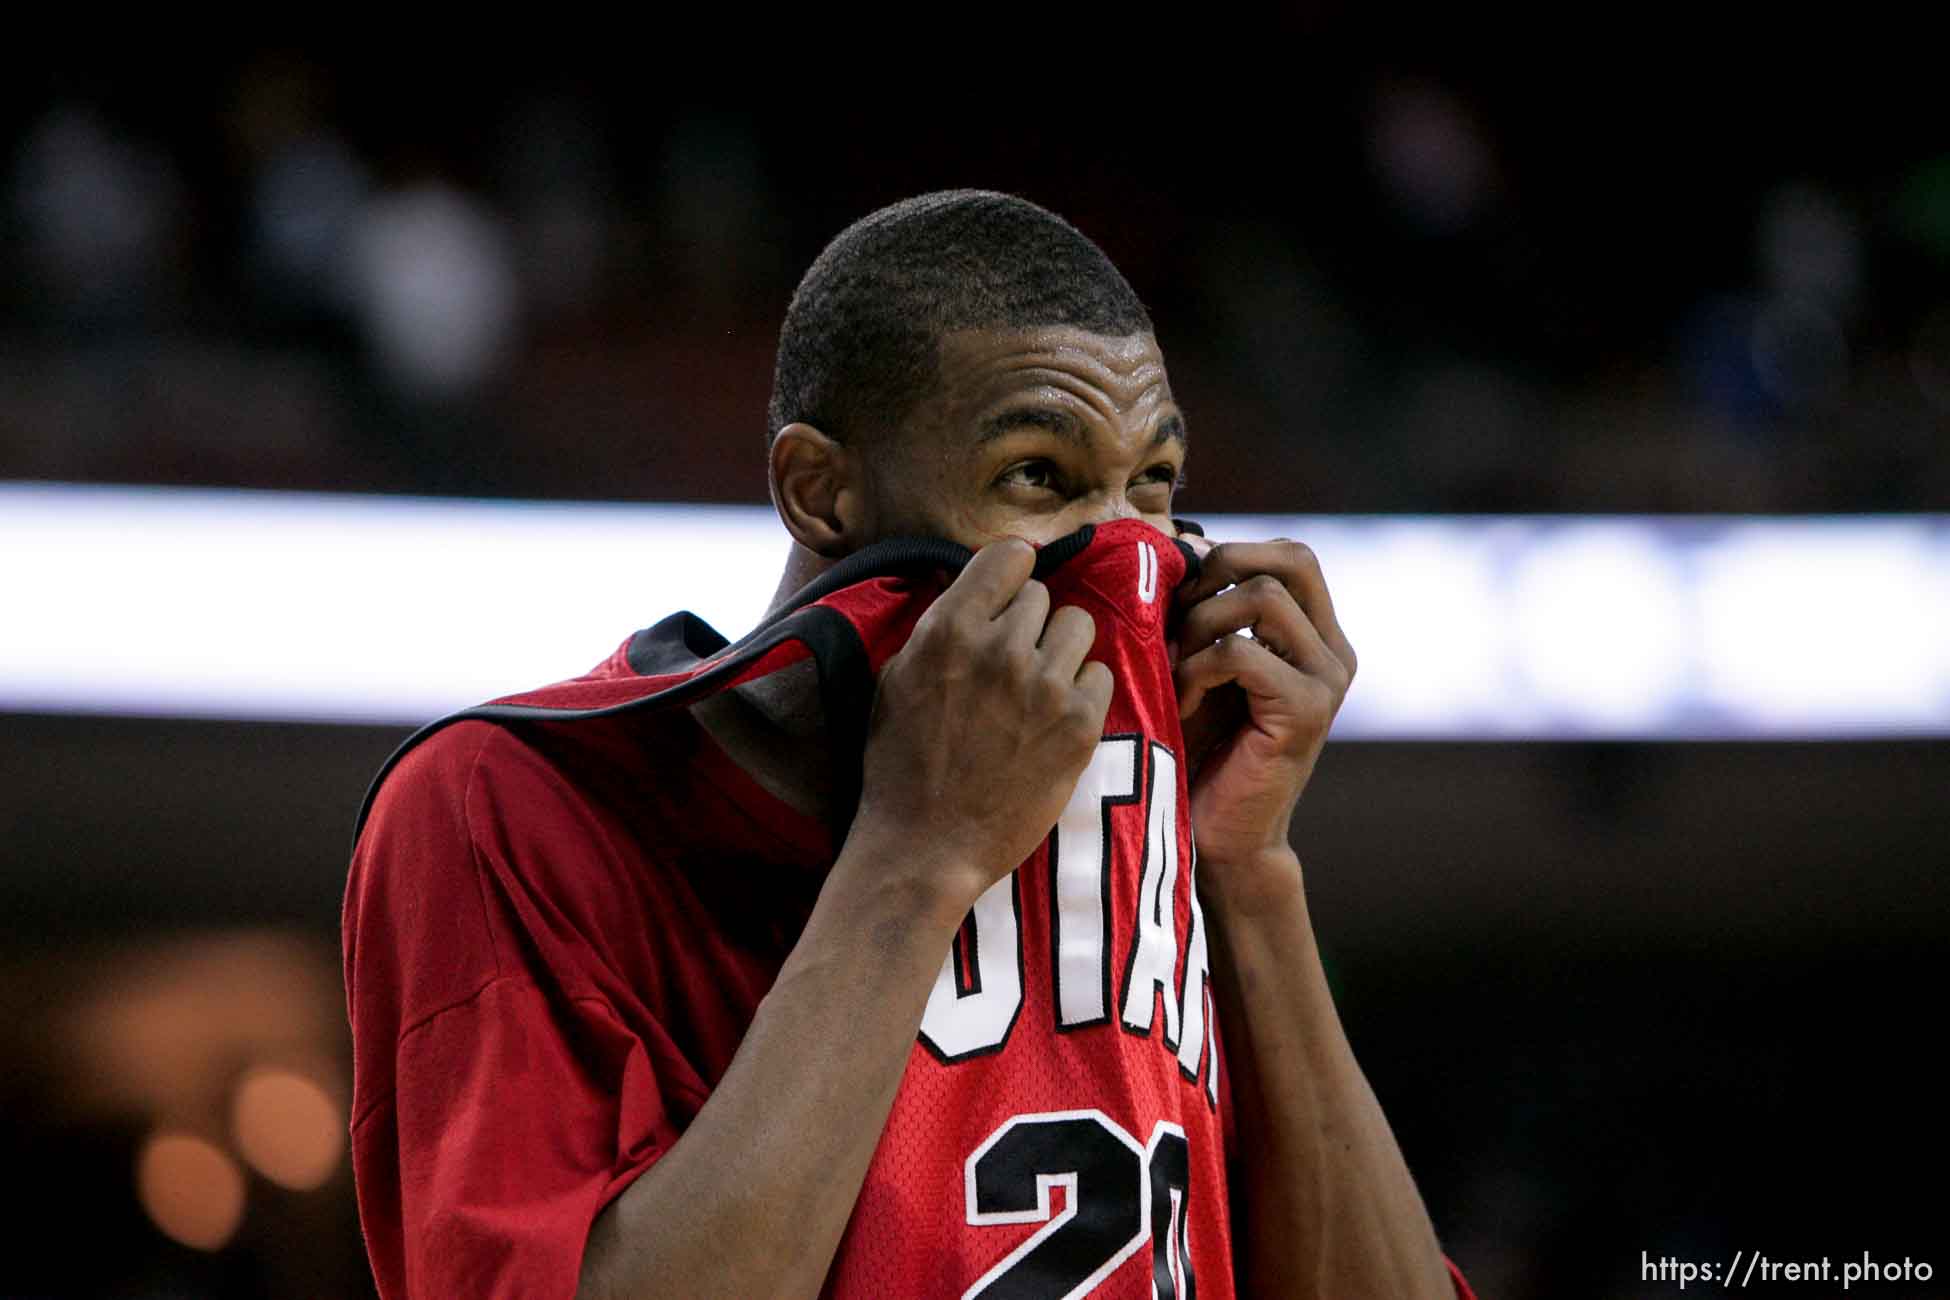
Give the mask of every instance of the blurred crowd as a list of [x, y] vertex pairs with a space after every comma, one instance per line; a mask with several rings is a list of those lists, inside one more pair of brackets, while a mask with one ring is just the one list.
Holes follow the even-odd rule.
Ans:
[[[1222, 58], [1171, 41], [1135, 65], [1036, 32], [980, 69], [758, 65], [746, 45], [579, 35], [576, 52], [401, 50], [378, 37], [334, 54], [45, 50], [0, 84], [0, 479], [732, 503], [763, 501], [763, 423], [778, 325], [800, 272], [847, 222], [907, 194], [956, 185], [1013, 190], [1063, 213], [1104, 246], [1151, 308], [1195, 444], [1184, 511], [1938, 511], [1950, 509], [1950, 145], [1938, 110], [1907, 112], [1879, 100], [1880, 67], [1810, 79], [1706, 60], [1693, 73], [1482, 38], [1379, 12], [1359, 31], [1296, 13], [1229, 31]], [[1564, 746], [1534, 751], [1355, 746], [1354, 775], [1308, 799], [1322, 826], [1401, 837], [1326, 868], [1377, 876], [1426, 914], [1346, 956], [1344, 1012], [1452, 1246], [1486, 1295], [1643, 1295], [1638, 1256], [1776, 1241], [1800, 1250], [1913, 1249], [1942, 1144], [1921, 1100], [1933, 1074], [1900, 1061], [1941, 951], [1942, 909], [1902, 893], [1941, 853], [1939, 786], [1915, 750]], [[344, 1148], [347, 1052], [335, 964], [344, 829], [392, 730], [12, 716], [0, 721], [0, 825], [12, 850], [0, 891], [1, 1163], [23, 1174], [0, 1293], [369, 1296]], [[1768, 909], [1697, 906], [1701, 886], [1781, 874], [1771, 904], [1807, 919], [1776, 934]], [[1619, 951], [1592, 944], [1564, 879], [1615, 898]], [[1437, 869], [1510, 891], [1492, 912], [1451, 903]], [[1683, 911], [1707, 939], [1654, 933]]]
[[842, 105], [772, 86], [710, 107], [617, 69], [555, 79], [517, 63], [429, 78], [424, 67], [281, 54], [30, 78], [0, 108], [0, 478], [635, 499], [762, 500], [761, 437], [775, 331], [799, 272], [850, 219], [911, 191], [962, 184], [1017, 190], [1062, 212], [1107, 247], [1152, 308], [1197, 440], [1186, 509], [1364, 511], [1827, 511], [1942, 509], [1950, 494], [1950, 149], [1896, 120], [1864, 142], [1835, 104], [1805, 121], [1763, 94], [1722, 104], [1700, 87], [1621, 107], [1608, 85], [1445, 74], [1319, 57], [1282, 85], [1245, 69], [1223, 107], [1189, 83], [1159, 87], [1156, 105], [1101, 103], [1082, 118], [961, 99], [953, 109], [858, 94]]

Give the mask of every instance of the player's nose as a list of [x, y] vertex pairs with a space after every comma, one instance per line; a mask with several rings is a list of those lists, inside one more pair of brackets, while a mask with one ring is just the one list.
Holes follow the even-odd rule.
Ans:
[[1077, 521], [1077, 525], [1107, 523], [1122, 519], [1141, 518], [1141, 513], [1121, 486], [1115, 490], [1107, 488], [1088, 497], [1083, 503], [1083, 512]]

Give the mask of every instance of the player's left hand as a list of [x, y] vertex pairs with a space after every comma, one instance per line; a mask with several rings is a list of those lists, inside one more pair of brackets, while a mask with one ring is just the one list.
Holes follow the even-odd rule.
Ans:
[[1293, 809], [1312, 772], [1356, 669], [1356, 654], [1337, 621], [1319, 562], [1308, 546], [1287, 540], [1212, 545], [1201, 538], [1186, 538], [1203, 552], [1198, 580], [1177, 593], [1183, 612], [1176, 653], [1176, 681], [1191, 768], [1191, 815], [1203, 879], [1230, 896], [1246, 900], [1297, 872], [1288, 836]]

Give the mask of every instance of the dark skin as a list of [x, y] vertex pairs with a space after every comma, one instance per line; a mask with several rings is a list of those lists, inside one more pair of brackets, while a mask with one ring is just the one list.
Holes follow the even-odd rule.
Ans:
[[[941, 956], [976, 897], [1027, 857], [1048, 833], [1099, 739], [1113, 688], [1107, 668], [1085, 660], [1095, 629], [1084, 610], [1052, 604], [1031, 573], [1033, 548], [1090, 522], [1140, 516], [1171, 535], [1172, 494], [1185, 463], [1185, 432], [1155, 340], [1048, 329], [962, 332], [941, 341], [939, 383], [899, 430], [849, 446], [804, 423], [779, 431], [770, 458], [772, 497], [795, 543], [779, 588], [783, 599], [836, 559], [885, 536], [927, 534], [956, 540], [979, 552], [881, 673], [871, 725], [859, 809], [808, 923], [722, 1081], [683, 1138], [596, 1221], [584, 1261], [584, 1296], [814, 1296], [819, 1292], [900, 1081]], [[1209, 546], [1199, 581], [1185, 592], [1176, 674], [1194, 768], [1191, 812], [1242, 1150], [1232, 1190], [1239, 1292], [1253, 1296], [1452, 1295], [1432, 1228], [1388, 1125], [1345, 1040], [1319, 963], [1289, 822], [1356, 668], [1317, 563], [1305, 547], [1287, 541]], [[824, 810], [824, 754], [805, 680], [786, 680], [699, 708], [700, 722], [759, 781], [805, 812]]]

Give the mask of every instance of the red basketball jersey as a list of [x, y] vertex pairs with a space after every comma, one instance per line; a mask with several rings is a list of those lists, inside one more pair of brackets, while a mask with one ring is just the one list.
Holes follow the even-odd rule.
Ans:
[[[807, 659], [816, 659], [837, 769], [857, 781], [875, 676], [969, 552], [944, 542], [895, 542], [849, 557], [758, 631], [729, 647], [686, 614], [639, 634], [590, 675], [445, 718], [410, 741], [375, 782], [347, 896], [347, 971], [355, 1040], [355, 1165], [375, 1268], [385, 1292], [417, 1276], [526, 1295], [571, 1286], [586, 1221], [676, 1138], [726, 1062], [792, 936], [765, 952], [706, 932], [727, 921], [659, 859], [628, 737], [632, 713], [670, 709]], [[1102, 740], [1045, 845], [980, 899], [945, 955], [899, 1091], [824, 1291], [830, 1297], [1232, 1297], [1226, 1181], [1229, 1111], [1194, 872], [1183, 746], [1166, 640], [1173, 591], [1197, 561], [1188, 548], [1139, 520], [1096, 525], [1041, 549], [1036, 569], [1055, 601], [1088, 609], [1117, 686]], [[539, 1225], [476, 1268], [460, 1268], [445, 1252], [471, 1249], [473, 1222]], [[386, 773], [430, 734], [462, 719], [488, 719], [514, 731], [504, 744], [477, 728], [422, 750], [398, 780]], [[555, 1110], [478, 1117], [522, 1093], [507, 1081], [501, 1045]], [[579, 1059], [587, 1039], [617, 1037], [616, 1066]], [[484, 908], [479, 960], [451, 928]], [[592, 1018], [570, 1034], [556, 1028], [566, 1013]], [[552, 1084], [537, 1063], [561, 1059]]]

